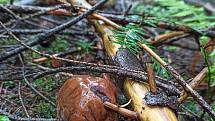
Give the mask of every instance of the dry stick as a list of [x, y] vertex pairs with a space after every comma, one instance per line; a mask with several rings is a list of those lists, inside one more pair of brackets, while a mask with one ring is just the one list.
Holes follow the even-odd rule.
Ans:
[[[142, 80], [146, 81], [147, 79], [147, 78], [146, 74], [138, 72], [136, 73], [132, 71], [129, 71], [125, 69], [121, 68], [112, 68], [95, 66], [72, 66], [68, 67], [60, 67], [56, 69], [50, 69], [46, 71], [40, 72], [32, 78], [35, 79], [40, 78], [45, 76], [61, 72], [75, 72], [73, 71], [81, 72], [79, 71], [85, 72], [89, 72], [108, 73], [116, 75], [119, 75], [132, 78], [139, 80], [141, 80], [138, 82], [142, 83]], [[171, 91], [175, 96], [175, 94], [179, 94], [178, 90], [173, 86], [171, 85], [166, 85], [162, 83], [159, 81], [156, 82], [159, 87], [167, 89], [170, 93]]]
[[147, 45], [139, 43], [142, 48], [147, 52], [154, 58], [169, 72], [170, 72], [170, 73], [187, 92], [191, 94], [191, 95], [202, 107], [214, 120], [215, 118], [215, 112], [214, 112], [212, 107], [204, 100], [202, 96], [201, 96], [194, 90], [190, 87], [178, 72], [171, 66], [159, 57], [154, 51], [150, 49]]
[[[18, 16], [13, 12], [7, 8], [3, 6], [0, 6], [0, 8], [1, 8], [5, 11], [11, 15], [12, 15], [12, 17], [16, 20], [20, 20], [20, 17]], [[0, 34], [2, 35], [1, 36], [5, 34], [5, 32]], [[13, 25], [12, 28], [13, 28], [17, 25]]]
[[[36, 66], [41, 69], [44, 70], [52, 70], [52, 68], [41, 66], [43, 65], [40, 65], [33, 63], [30, 62], [30, 64]], [[59, 74], [65, 76], [70, 77], [75, 76], [71, 73], [60, 72]]]
[[[9, 29], [10, 31], [16, 34], [39, 34], [44, 33], [50, 31], [47, 29]], [[81, 31], [68, 30], [64, 30], [64, 31], [57, 33], [60, 35], [93, 35], [93, 33], [89, 31], [88, 33], [88, 31], [84, 31], [80, 32]], [[0, 30], [0, 33], [4, 32], [4, 30]]]
[[[50, 75], [55, 73], [64, 72], [73, 72], [75, 71], [80, 72], [80, 71], [85, 72], [89, 72], [93, 73], [91, 72], [107, 73], [118, 75], [124, 76], [136, 79], [138, 79], [141, 84], [144, 81], [141, 81], [142, 80], [146, 81], [147, 80], [146, 75], [145, 75], [141, 73], [136, 73], [128, 71], [126, 71], [123, 69], [108, 68], [104, 67], [87, 66], [72, 66], [68, 67], [59, 67], [55, 69], [51, 69], [50, 71], [50, 69], [46, 71], [40, 72], [32, 78], [35, 79], [40, 78], [44, 76]], [[162, 83], [157, 81], [157, 85], [161, 86], [162, 89]], [[170, 91], [170, 92], [174, 90], [176, 89], [172, 89], [170, 86], [169, 90], [167, 86], [168, 91]], [[177, 93], [178, 95], [178, 92]]]
[[[23, 21], [28, 24], [30, 24], [36, 26], [38, 26], [33, 23], [29, 21], [25, 21], [28, 19], [33, 17], [38, 16], [50, 11], [51, 13], [52, 11], [50, 10], [55, 10], [61, 8], [62, 7], [66, 7], [66, 5], [59, 5], [53, 8], [52, 8], [42, 11], [39, 12], [28, 16], [26, 16], [22, 18], [18, 16], [12, 11], [4, 6], [1, 6], [0, 4], [0, 8], [4, 9], [5, 11], [12, 15], [15, 19], [15, 20], [10, 21], [5, 24], [7, 26], [8, 25], [16, 22], [17, 23], [21, 21]], [[14, 26], [10, 28], [13, 28], [17, 25], [12, 25]], [[4, 34], [3, 32], [2, 35]]]
[[[120, 29], [121, 27], [117, 24], [113, 22], [107, 18], [96, 13], [93, 13], [92, 16], [97, 19], [101, 20], [115, 28]], [[80, 9], [81, 12], [85, 12], [86, 10], [87, 9], [82, 9], [84, 8]]]
[[[92, 13], [92, 15], [88, 16], [93, 18], [91, 19], [96, 19], [101, 20], [107, 24], [110, 25], [115, 28], [120, 29], [121, 27], [117, 24], [113, 22], [107, 18], [96, 13]], [[81, 8], [79, 8], [79, 13], [81, 13], [87, 11], [87, 9]], [[71, 16], [71, 14], [69, 15], [67, 11], [66, 10], [64, 14], [62, 10], [62, 14], [61, 12], [62, 15], [66, 15]], [[52, 14], [56, 15], [55, 12], [52, 12]]]
[[[52, 56], [61, 57], [67, 55], [68, 55], [77, 51], [80, 51], [82, 49], [79, 47], [76, 48], [75, 46], [74, 48], [72, 48], [66, 52], [63, 52], [51, 55]], [[48, 58], [46, 57], [40, 57], [42, 58], [34, 59], [33, 62], [38, 63], [42, 63], [48, 60]]]
[[175, 36], [180, 36], [186, 34], [184, 32], [180, 31], [175, 32], [173, 31], [174, 32], [170, 32], [157, 36], [152, 42], [151, 40], [151, 44], [156, 44], [161, 43], [166, 40], [170, 38], [177, 37]]
[[[64, 4], [64, 3], [61, 5], [59, 5], [51, 7], [45, 7], [33, 6], [17, 5], [6, 5], [3, 7], [5, 7], [17, 13], [26, 14], [32, 14], [29, 17], [31, 18], [42, 14], [46, 14], [51, 15], [56, 14], [57, 11], [57, 15], [72, 16], [68, 14], [71, 14], [71, 11], [66, 11], [64, 10], [70, 7], [72, 7], [68, 4]], [[0, 10], [0, 11], [4, 10], [1, 6], [2, 6], [4, 5], [0, 5]], [[27, 17], [26, 19], [28, 19]]]
[[137, 119], [138, 117], [138, 113], [127, 109], [126, 108], [122, 108], [116, 105], [109, 102], [105, 102], [103, 103], [104, 105], [105, 106], [111, 109], [124, 116], [125, 117], [129, 118], [130, 119]]
[[118, 75], [125, 76], [138, 79], [141, 80], [145, 80], [145, 81], [147, 80], [146, 75], [140, 73], [136, 73], [128, 71], [126, 71], [123, 69], [106, 68], [104, 67], [87, 66], [71, 66], [69, 67], [59, 67], [55, 69], [47, 70], [48, 71], [39, 72], [36, 76], [32, 77], [35, 79], [45, 76], [56, 73], [63, 72], [81, 71], [86, 72], [94, 72], [107, 73], [114, 74]]
[[[67, 22], [48, 31], [42, 34], [37, 36], [36, 39], [33, 40], [26, 43], [26, 45], [30, 46], [30, 47], [35, 45], [45, 40], [51, 36], [75, 24], [81, 20], [85, 18], [89, 15], [91, 14], [98, 8], [106, 2], [108, 1], [106, 0], [102, 0], [99, 2], [94, 6], [90, 9], [85, 12], [79, 16], [78, 16]], [[0, 62], [9, 58], [19, 53], [21, 53], [21, 52], [26, 50], [27, 49], [26, 47], [21, 45], [17, 48], [4, 54], [1, 54], [0, 57]]]
[[27, 117], [30, 118], [30, 117], [27, 111], [22, 98], [21, 93], [21, 82], [19, 82], [18, 89], [18, 93], [21, 104]]
[[[13, 11], [17, 13], [25, 13], [23, 14], [29, 13], [33, 13], [41, 11], [46, 11], [50, 9], [49, 7], [45, 7], [33, 6], [19, 5], [0, 5], [1, 6], [4, 6]], [[4, 10], [0, 7], [0, 11]]]
[[153, 69], [152, 64], [147, 62], [146, 65], [147, 69], [148, 81], [150, 89], [150, 91], [154, 94], [158, 93], [157, 92], [157, 88], [156, 83], [154, 77], [154, 73]]
[[[21, 84], [23, 83], [19, 82], [18, 91], [19, 98], [25, 113], [28, 118], [30, 118], [30, 116], [24, 104], [23, 97], [22, 99], [21, 92]], [[21, 55], [19, 53], [19, 58], [22, 63], [23, 63], [23, 61]], [[24, 73], [24, 72], [23, 71], [23, 73]]]
[[[158, 36], [153, 40], [150, 41], [153, 45], [161, 43], [169, 39], [174, 37], [179, 36], [186, 34], [185, 32], [181, 31], [174, 31], [176, 32], [171, 32], [163, 34]], [[92, 16], [93, 17], [95, 18], [103, 21], [109, 25], [117, 29], [121, 29], [121, 27], [119, 25], [105, 17], [96, 13], [93, 13]], [[80, 11], [86, 11], [86, 9], [80, 9]]]
[[[160, 35], [157, 37], [152, 41], [150, 42], [153, 44], [157, 44], [167, 40], [167, 39], [182, 35], [186, 34], [182, 31], [177, 31], [179, 32], [171, 32]], [[120, 29], [122, 28], [117, 24], [113, 22], [107, 18], [96, 13], [93, 13], [91, 16], [96, 19], [97, 19], [101, 20], [115, 28]], [[82, 8], [81, 7], [80, 11], [84, 12], [87, 10]]]
[[202, 121], [202, 119], [200, 119], [200, 116], [197, 116], [199, 115], [193, 112], [185, 106], [183, 105], [180, 106], [183, 112], [188, 113], [192, 116], [200, 120], [196, 120], [198, 121]]
[[[59, 5], [52, 8], [50, 8], [46, 10], [40, 11], [36, 13], [32, 14], [28, 16], [22, 17], [24, 18], [19, 18], [19, 21], [23, 21], [37, 16], [44, 14], [48, 12], [51, 12], [60, 8], [67, 7], [68, 7], [68, 4], [64, 5], [66, 4], [62, 5]], [[13, 20], [5, 24], [6, 25], [12, 24], [13, 23], [17, 21], [18, 20]]]
[[[206, 67], [203, 69], [202, 70], [196, 77], [195, 75], [195, 79], [194, 77], [190, 83], [189, 82], [190, 87], [194, 89], [195, 88], [199, 85], [206, 76], [208, 72], [208, 68]], [[181, 95], [179, 99], [177, 100], [181, 103], [187, 98], [188, 94], [183, 90], [181, 93]]]

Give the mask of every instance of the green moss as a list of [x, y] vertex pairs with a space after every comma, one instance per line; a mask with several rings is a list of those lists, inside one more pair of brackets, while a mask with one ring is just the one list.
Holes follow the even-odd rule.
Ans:
[[36, 106], [36, 109], [38, 113], [39, 117], [46, 118], [52, 118], [56, 117], [56, 113], [54, 107], [49, 104], [49, 103], [42, 102]]
[[59, 52], [67, 50], [69, 46], [69, 44], [65, 39], [58, 37], [57, 38], [54, 42], [52, 42], [50, 49], [51, 47], [52, 51], [57, 52]]
[[49, 92], [51, 92], [54, 88], [55, 90], [56, 85], [56, 81], [53, 77], [49, 76], [48, 77], [41, 79], [43, 78], [39, 79], [38, 79], [34, 82], [36, 86], [43, 89], [44, 91]]

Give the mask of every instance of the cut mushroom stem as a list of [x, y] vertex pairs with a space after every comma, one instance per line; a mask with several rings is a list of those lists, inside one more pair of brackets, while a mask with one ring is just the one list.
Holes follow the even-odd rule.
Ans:
[[125, 117], [126, 117], [130, 119], [137, 119], [138, 117], [138, 113], [135, 112], [127, 109], [126, 108], [122, 108], [116, 105], [109, 102], [104, 102], [104, 105], [109, 108], [122, 115]]

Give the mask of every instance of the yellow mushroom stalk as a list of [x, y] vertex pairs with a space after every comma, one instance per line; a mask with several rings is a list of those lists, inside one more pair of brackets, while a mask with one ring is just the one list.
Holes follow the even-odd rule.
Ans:
[[[147, 105], [144, 101], [145, 94], [149, 91], [149, 85], [146, 83], [142, 83], [126, 78], [123, 83], [124, 83], [124, 90], [128, 97], [132, 100], [132, 104], [134, 111], [136, 111], [137, 112], [139, 116], [139, 120], [144, 121], [177, 121], [177, 119], [176, 115], [173, 110], [168, 107], [158, 106], [151, 106]], [[106, 25], [104, 21], [94, 19], [90, 19], [90, 17], [88, 18], [89, 22], [95, 26], [96, 30], [101, 38], [105, 47], [105, 49], [109, 57], [113, 59], [115, 62], [115, 59], [121, 47], [121, 45], [114, 43], [117, 40], [112, 36], [114, 35], [112, 31], [110, 26]], [[92, 6], [84, 0], [70, 0], [70, 4], [78, 6], [85, 8], [90, 9]], [[125, 61], [125, 63], [117, 62], [120, 66], [124, 67], [128, 67], [124, 64], [129, 62]], [[133, 69], [132, 67], [128, 69]]]

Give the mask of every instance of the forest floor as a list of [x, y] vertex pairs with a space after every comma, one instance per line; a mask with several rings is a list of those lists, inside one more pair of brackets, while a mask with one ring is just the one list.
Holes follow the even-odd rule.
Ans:
[[[42, 72], [60, 67], [64, 67], [77, 65], [52, 59], [37, 62], [37, 59], [41, 59], [43, 56], [29, 50], [26, 50], [0, 62], [0, 113], [12, 119], [22, 118], [27, 120], [27, 116], [40, 120], [40, 118], [55, 120], [57, 119], [56, 106], [56, 98], [58, 91], [65, 81], [67, 79], [74, 75], [78, 74], [98, 76], [102, 76], [101, 73], [74, 71], [69, 73], [65, 72], [57, 73], [49, 75], [44, 75], [41, 77], [36, 77]], [[104, 48], [99, 46], [101, 43], [99, 36], [95, 31], [94, 27], [88, 23], [89, 22], [85, 19], [59, 33], [54, 35], [32, 47], [33, 49], [45, 54], [63, 54], [61, 57], [78, 61], [92, 63], [99, 63], [101, 62], [107, 65], [113, 65], [113, 63], [105, 52]], [[180, 36], [169, 39], [160, 45], [156, 46], [155, 52], [161, 57], [165, 57], [165, 61], [169, 63], [189, 83], [190, 79], [195, 77], [203, 68], [207, 67], [207, 63], [205, 63], [205, 58], [199, 48], [199, 44], [196, 40], [195, 36], [191, 35], [183, 37]], [[50, 15], [42, 14], [23, 21], [16, 22], [12, 15], [8, 16], [7, 13], [0, 12], [0, 20], [3, 24], [10, 22], [7, 27], [10, 27], [10, 30], [24, 42], [30, 41], [36, 38], [40, 34], [71, 19], [73, 17]], [[209, 119], [208, 114], [204, 115], [204, 112], [198, 104], [194, 103], [193, 98], [188, 98], [179, 109], [178, 114], [181, 119], [187, 120], [191, 120], [195, 117], [203, 119]], [[138, 14], [136, 6], [144, 5], [145, 4], [136, 0], [133, 4], [125, 0], [119, 0], [114, 4], [110, 4], [108, 8], [99, 12], [106, 14], [111, 14], [115, 16], [119, 13], [119, 14]], [[0, 33], [0, 55], [4, 55], [4, 54], [12, 51], [20, 45], [17, 41], [9, 36], [6, 31], [5, 32], [1, 26]], [[215, 106], [214, 102], [215, 80], [212, 80], [209, 87], [206, 81], [202, 83], [198, 86], [198, 92], [213, 106]], [[155, 36], [165, 32], [163, 29], [146, 27], [147, 30], [154, 33]], [[141, 59], [143, 53], [138, 55], [143, 65], [145, 61]], [[127, 13], [126, 12], [131, 4], [133, 8]], [[25, 13], [23, 16], [27, 16], [32, 14]], [[165, 79], [173, 80], [172, 76]], [[41, 32], [34, 32], [30, 30], [43, 31]], [[21, 14], [16, 13], [16, 18], [19, 14], [22, 18]], [[183, 110], [189, 110], [189, 114]], [[210, 86], [210, 92], [207, 90]], [[4, 2], [0, 0], [0, 4]], [[208, 93], [212, 94], [212, 98], [209, 94]], [[186, 109], [181, 108], [186, 106]], [[208, 60], [211, 62], [212, 58]], [[117, 75], [111, 74], [111, 75], [115, 76]]]

